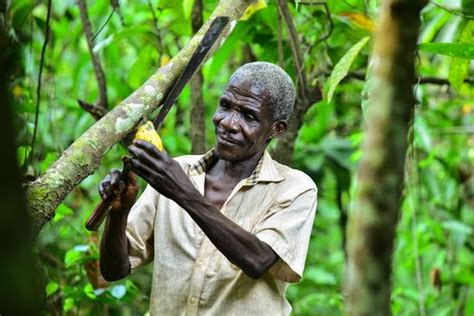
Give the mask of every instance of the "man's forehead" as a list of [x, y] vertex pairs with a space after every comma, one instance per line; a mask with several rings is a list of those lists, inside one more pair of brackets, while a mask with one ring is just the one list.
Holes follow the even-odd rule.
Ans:
[[266, 89], [255, 79], [244, 79], [234, 78], [229, 81], [226, 90], [232, 90], [237, 92], [241, 92], [247, 94], [251, 94], [259, 97], [263, 97], [266, 93]]

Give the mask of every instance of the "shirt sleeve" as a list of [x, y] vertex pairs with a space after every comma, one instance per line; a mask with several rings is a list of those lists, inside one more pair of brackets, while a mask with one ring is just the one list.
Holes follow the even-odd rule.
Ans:
[[132, 208], [128, 216], [126, 234], [128, 241], [129, 262], [132, 270], [137, 268], [151, 261], [154, 253], [153, 243], [154, 231], [154, 224], [156, 215], [159, 196], [159, 193], [153, 189], [149, 184]]
[[303, 271], [309, 244], [316, 209], [317, 197], [317, 189], [314, 187], [298, 195], [293, 199], [279, 202], [269, 210], [263, 219], [257, 224], [255, 235], [262, 241], [266, 243], [278, 254], [279, 258], [277, 262], [270, 268], [269, 272], [275, 277], [287, 282], [298, 282], [301, 278]]

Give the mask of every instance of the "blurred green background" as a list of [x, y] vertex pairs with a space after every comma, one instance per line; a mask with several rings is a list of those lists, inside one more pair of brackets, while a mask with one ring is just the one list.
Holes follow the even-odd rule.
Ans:
[[[393, 268], [392, 313], [398, 315], [474, 315], [474, 81], [472, 55], [474, 44], [474, 10], [470, 1], [435, 0], [429, 3], [422, 12], [422, 24], [416, 61], [419, 80], [415, 88], [417, 101], [411, 126], [403, 203], [397, 234]], [[298, 1], [288, 1], [304, 60], [304, 71], [313, 90], [321, 87], [324, 97], [309, 108], [296, 140], [292, 166], [308, 173], [319, 186], [319, 201], [304, 276], [301, 282], [290, 287], [287, 295], [295, 315], [343, 315], [344, 227], [353, 191], [355, 174], [361, 153], [360, 145], [364, 137], [362, 130], [370, 87], [370, 58], [379, 1], [348, 0], [344, 1], [329, 1], [324, 5]], [[15, 99], [18, 157], [26, 181], [33, 179], [46, 170], [73, 141], [95, 123], [95, 119], [78, 106], [77, 98], [93, 104], [98, 97], [98, 89], [76, 0], [52, 0], [51, 37], [45, 53], [35, 154], [29, 164], [26, 159], [31, 149], [41, 51], [44, 41], [47, 10], [46, 1], [18, 0], [12, 2], [8, 11], [12, 34], [21, 45], [21, 65], [10, 85]], [[121, 168], [120, 158], [126, 151], [117, 144], [106, 156], [97, 172], [83, 181], [59, 207], [53, 220], [44, 228], [37, 241], [36, 251], [41, 261], [48, 305], [46, 315], [143, 315], [148, 311], [151, 271], [149, 267], [122, 281], [107, 284], [97, 276], [98, 236], [85, 230], [84, 223], [99, 200], [97, 185], [110, 169]], [[86, 1], [94, 34], [102, 27], [95, 39], [94, 50], [99, 57], [107, 79], [107, 89], [110, 108], [122, 101], [181, 49], [192, 37], [191, 14], [194, 0]], [[296, 80], [291, 49], [285, 24], [279, 16], [276, 2], [267, 0], [268, 6], [256, 12], [246, 21], [239, 22], [226, 42], [203, 67], [204, 82], [202, 88], [205, 107], [207, 148], [211, 148], [214, 140], [211, 118], [229, 76], [241, 64], [255, 59], [279, 64]], [[193, 102], [187, 86], [167, 118], [161, 134], [167, 151], [173, 156], [191, 153], [190, 114]], [[218, 1], [212, 0], [204, 2], [203, 14], [205, 21]], [[356, 51], [347, 52], [367, 36], [370, 40]], [[447, 49], [440, 42], [455, 43]]]

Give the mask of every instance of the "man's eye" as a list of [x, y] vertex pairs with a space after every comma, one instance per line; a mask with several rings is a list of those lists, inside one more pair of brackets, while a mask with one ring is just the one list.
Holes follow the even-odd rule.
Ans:
[[220, 107], [224, 109], [229, 109], [230, 107], [230, 105], [226, 102], [224, 101], [220, 103]]
[[247, 113], [245, 113], [244, 116], [247, 120], [254, 121], [256, 121], [257, 120], [255, 116], [251, 114]]

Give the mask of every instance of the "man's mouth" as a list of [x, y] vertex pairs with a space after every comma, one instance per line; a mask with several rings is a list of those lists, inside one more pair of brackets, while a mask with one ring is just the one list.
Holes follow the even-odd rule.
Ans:
[[218, 142], [224, 145], [238, 145], [239, 143], [239, 142], [233, 139], [217, 134], [217, 136]]

